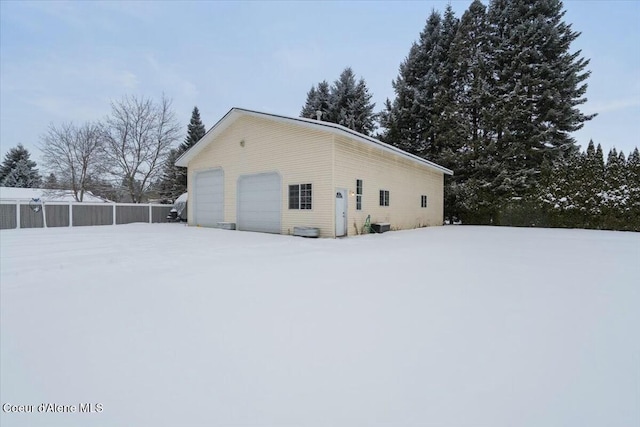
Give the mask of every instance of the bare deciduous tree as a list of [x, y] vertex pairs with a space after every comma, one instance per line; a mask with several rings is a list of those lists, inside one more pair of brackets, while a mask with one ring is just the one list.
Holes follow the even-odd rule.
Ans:
[[56, 174], [61, 184], [71, 189], [76, 200], [82, 203], [85, 192], [89, 190], [91, 179], [99, 177], [103, 170], [103, 144], [104, 140], [101, 125], [97, 123], [87, 123], [77, 128], [73, 123], [66, 123], [58, 127], [51, 124], [48, 131], [41, 139], [41, 148], [47, 169]]
[[173, 144], [177, 141], [180, 131], [171, 106], [171, 102], [163, 96], [158, 105], [149, 99], [130, 96], [116, 102], [112, 102], [112, 114], [106, 119], [105, 134], [105, 151], [111, 174], [122, 179], [123, 183], [133, 202], [140, 203], [152, 184], [159, 178], [162, 171], [163, 163]]

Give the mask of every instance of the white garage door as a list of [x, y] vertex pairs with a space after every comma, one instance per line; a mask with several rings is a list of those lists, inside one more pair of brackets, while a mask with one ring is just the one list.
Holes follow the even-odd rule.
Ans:
[[239, 230], [277, 233], [281, 233], [281, 180], [279, 174], [275, 173], [264, 173], [266, 174], [245, 175], [240, 177], [238, 181], [238, 204], [237, 227]]
[[224, 175], [222, 169], [215, 169], [196, 173], [194, 179], [194, 199], [193, 203], [194, 215], [194, 221], [196, 225], [211, 227], [217, 226], [217, 222], [222, 222], [224, 218], [223, 210], [224, 202]]

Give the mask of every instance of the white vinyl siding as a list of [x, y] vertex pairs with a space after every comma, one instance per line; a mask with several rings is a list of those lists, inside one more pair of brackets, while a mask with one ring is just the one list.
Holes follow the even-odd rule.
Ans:
[[[320, 228], [320, 237], [334, 237], [334, 190], [332, 173], [333, 145], [333, 136], [329, 133], [255, 117], [241, 117], [235, 121], [189, 163], [189, 191], [192, 192], [193, 175], [196, 171], [216, 167], [225, 167], [225, 185], [224, 222], [237, 222], [237, 180], [242, 175], [275, 172], [280, 174], [282, 187], [281, 192], [282, 213], [281, 218], [281, 233], [292, 234], [294, 226], [310, 226]], [[313, 182], [313, 210], [288, 210], [288, 193], [289, 185]], [[191, 212], [192, 197], [188, 201]], [[189, 223], [193, 225], [193, 219], [190, 215]], [[244, 147], [239, 143], [244, 140]]]
[[[425, 226], [442, 225], [443, 219], [444, 174], [433, 169], [358, 142], [354, 139], [343, 137], [335, 137], [335, 186], [349, 189], [355, 194], [351, 197], [357, 198], [357, 180], [363, 180], [362, 210], [356, 210], [357, 199], [348, 204], [348, 234], [353, 235], [362, 228], [367, 216], [371, 215], [371, 222], [388, 222], [393, 229], [408, 229]], [[389, 206], [379, 206], [380, 189], [389, 191]], [[420, 200], [421, 195], [427, 195], [429, 202], [428, 208], [423, 208], [415, 201]]]
[[[346, 217], [348, 234], [352, 235], [362, 228], [368, 215], [372, 222], [389, 222], [393, 229], [407, 229], [430, 225], [442, 225], [444, 173], [381, 148], [349, 137], [336, 135], [330, 132], [255, 116], [241, 116], [213, 136], [209, 144], [206, 139], [202, 149], [189, 163], [188, 183], [189, 189], [189, 224], [195, 225], [193, 213], [193, 189], [195, 173], [216, 167], [224, 169], [224, 222], [238, 222], [237, 182], [241, 175], [277, 173], [281, 176], [281, 234], [292, 234], [295, 226], [319, 227], [321, 237], [333, 237], [335, 233], [335, 189], [346, 189]], [[289, 185], [312, 184], [311, 209], [289, 209]], [[394, 200], [387, 206], [379, 206], [379, 189], [385, 189]], [[416, 202], [423, 194], [429, 198], [428, 208], [422, 208]], [[358, 194], [357, 180], [362, 180], [362, 194]]]

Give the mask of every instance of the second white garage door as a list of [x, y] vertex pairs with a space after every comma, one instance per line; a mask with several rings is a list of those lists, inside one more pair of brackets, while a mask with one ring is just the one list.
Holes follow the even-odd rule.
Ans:
[[281, 179], [279, 174], [275, 173], [263, 173], [265, 174], [245, 175], [241, 176], [238, 180], [237, 217], [237, 230], [277, 233], [281, 233]]
[[217, 223], [223, 221], [224, 215], [223, 211], [224, 201], [224, 177], [222, 169], [214, 169], [205, 171], [197, 172], [194, 177], [194, 199], [192, 204], [194, 211], [194, 220], [196, 225], [208, 227], [216, 227]]

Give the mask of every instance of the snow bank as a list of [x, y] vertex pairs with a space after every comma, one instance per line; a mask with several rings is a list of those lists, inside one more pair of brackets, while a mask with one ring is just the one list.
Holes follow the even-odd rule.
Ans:
[[623, 426], [640, 425], [640, 339], [640, 235], [634, 233], [482, 227], [438, 227], [337, 240], [312, 240], [283, 236], [178, 226], [174, 224], [133, 225], [0, 231], [0, 358], [2, 403], [78, 405], [81, 401], [104, 404], [101, 413], [0, 413], [0, 424], [11, 426], [174, 426], [178, 425], [235, 426]]
[[[33, 199], [40, 199], [46, 202], [75, 202], [75, 198], [70, 190], [52, 190], [33, 188], [0, 187], [0, 199], [5, 200], [13, 200], [30, 201]], [[83, 202], [90, 202], [97, 203], [108, 202], [105, 199], [95, 196], [89, 192], [86, 192], [83, 197]]]

